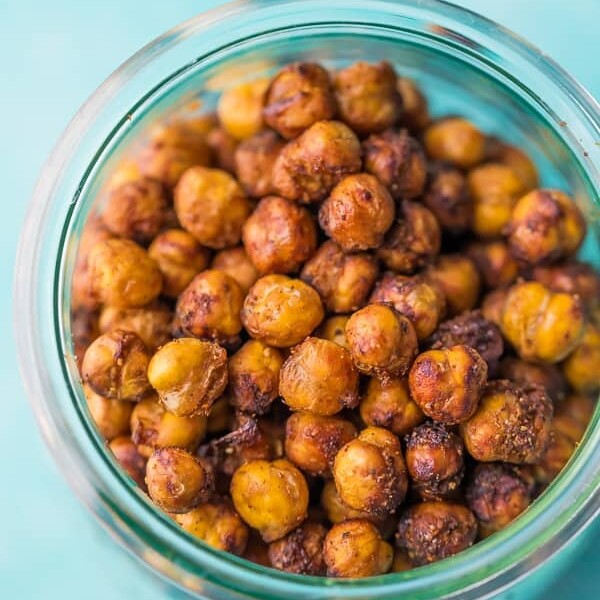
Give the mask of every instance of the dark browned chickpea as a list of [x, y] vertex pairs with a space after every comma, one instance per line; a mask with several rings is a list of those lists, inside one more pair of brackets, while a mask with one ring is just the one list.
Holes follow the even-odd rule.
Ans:
[[341, 119], [360, 135], [382, 131], [392, 126], [399, 120], [402, 110], [402, 98], [397, 88], [397, 76], [392, 65], [387, 62], [381, 62], [374, 64], [359, 61], [335, 73], [334, 81], [335, 94], [338, 102]]
[[251, 336], [262, 341], [271, 347], [289, 347], [299, 343], [315, 329], [323, 319], [324, 313], [319, 295], [312, 287], [300, 280], [290, 278], [284, 275], [268, 275], [261, 278], [253, 285], [245, 299], [241, 315], [244, 326]]
[[393, 223], [395, 212], [394, 202], [386, 188], [372, 175], [362, 173], [355, 175], [349, 175], [336, 185], [319, 209], [319, 222], [322, 229], [331, 238], [345, 251], [364, 250], [377, 247], [383, 242], [385, 234]]
[[328, 72], [319, 64], [304, 62], [297, 62], [285, 66], [273, 78], [266, 93], [263, 113], [266, 124], [287, 139], [294, 138], [316, 122], [330, 119], [335, 116], [336, 108], [336, 102]]
[[269, 548], [268, 544], [265, 543], [257, 532], [251, 528], [246, 549], [243, 556], [246, 560], [268, 567], [272, 567], [268, 552]]
[[82, 376], [84, 381], [98, 394], [110, 399], [136, 401], [140, 399], [151, 389], [146, 372], [150, 358], [144, 344], [136, 334], [128, 331], [114, 330], [95, 339], [85, 352], [82, 365]]
[[427, 422], [417, 427], [405, 437], [406, 451], [405, 458], [408, 471], [412, 481], [412, 487], [420, 496], [424, 500], [433, 500], [451, 497], [457, 490], [460, 485], [464, 475], [464, 446], [461, 438], [441, 424]]
[[346, 505], [340, 498], [333, 480], [326, 480], [321, 494], [320, 505], [323, 509], [328, 520], [333, 524], [335, 524], [352, 519], [365, 519], [370, 521], [379, 527], [383, 525], [391, 517], [388, 515], [379, 515], [365, 511], [356, 510]]
[[592, 323], [588, 323], [581, 341], [580, 345], [571, 353], [563, 364], [563, 372], [569, 384], [576, 392], [593, 394], [600, 391], [600, 328]]
[[309, 211], [296, 203], [278, 196], [268, 196], [260, 200], [256, 208], [244, 224], [242, 236], [245, 249], [253, 264], [261, 274], [274, 273], [289, 273], [298, 271], [300, 267], [315, 251], [317, 244], [316, 226]]
[[213, 491], [214, 485], [213, 475], [207, 463], [195, 457], [184, 449], [172, 447], [166, 447], [155, 450], [148, 460], [146, 468], [146, 482], [149, 494], [154, 503], [167, 512], [177, 514], [188, 512], [207, 500]]
[[555, 365], [544, 363], [538, 364], [527, 362], [518, 358], [512, 357], [506, 357], [501, 361], [499, 369], [499, 377], [510, 380], [515, 383], [523, 385], [528, 383], [538, 385], [545, 389], [549, 397], [556, 401], [561, 400], [565, 395], [567, 391], [567, 385], [564, 377], [559, 368]]
[[293, 410], [308, 411], [318, 415], [327, 416], [333, 415], [345, 408], [354, 408], [358, 403], [358, 375], [348, 351], [335, 343], [315, 337], [310, 337], [293, 349], [281, 368], [279, 383], [279, 393], [287, 405]]
[[332, 470], [337, 490], [342, 502], [352, 508], [382, 516], [393, 512], [404, 499], [408, 486], [408, 478], [399, 440], [395, 435], [385, 429], [377, 427], [368, 427], [359, 433], [358, 437], [344, 445], [336, 455]]
[[467, 248], [467, 254], [475, 263], [481, 275], [486, 286], [492, 289], [509, 285], [517, 278], [519, 268], [516, 261], [510, 252], [506, 243], [501, 240], [493, 240], [491, 241], [475, 241], [470, 243]]
[[382, 133], [369, 136], [362, 144], [365, 170], [374, 175], [387, 186], [393, 198], [398, 200], [413, 199], [421, 195], [425, 186], [427, 171], [424, 153], [419, 143], [404, 130], [397, 132], [393, 130], [387, 130]]
[[348, 349], [347, 339], [345, 333], [345, 327], [349, 318], [347, 315], [337, 315], [325, 320], [321, 326], [317, 331], [315, 335], [324, 339], [328, 340]]
[[129, 421], [134, 405], [133, 403], [107, 398], [98, 394], [91, 389], [89, 385], [84, 385], [83, 388], [88, 408], [94, 422], [103, 438], [109, 441], [120, 436], [125, 435], [129, 433]]
[[229, 275], [236, 280], [244, 293], [245, 295], [259, 277], [259, 274], [246, 252], [242, 246], [220, 250], [215, 256], [212, 263], [212, 268], [222, 271]]
[[397, 87], [402, 99], [402, 107], [401, 124], [405, 126], [412, 131], [419, 131], [425, 128], [430, 122], [430, 118], [427, 99], [415, 82], [411, 79], [403, 77], [398, 78]]
[[503, 312], [509, 288], [498, 288], [489, 292], [483, 297], [481, 305], [481, 311], [485, 319], [499, 327], [501, 326]]
[[400, 520], [396, 542], [401, 549], [405, 549], [412, 564], [418, 566], [438, 561], [453, 555], [471, 546], [475, 540], [477, 533], [477, 522], [472, 512], [465, 506], [444, 501], [429, 501], [414, 505], [405, 511]]
[[536, 167], [530, 157], [523, 151], [515, 146], [511, 145], [492, 137], [488, 137], [486, 141], [486, 155], [487, 159], [494, 162], [501, 163], [511, 168], [520, 180], [522, 184], [524, 193], [538, 187], [538, 175]]
[[303, 575], [324, 575], [326, 568], [323, 556], [323, 544], [327, 531], [324, 526], [318, 523], [308, 521], [279, 540], [270, 543], [268, 552], [271, 565], [280, 570]]
[[206, 135], [206, 141], [213, 153], [217, 167], [231, 173], [236, 173], [235, 159], [234, 158], [238, 144], [238, 140], [232, 136], [222, 127], [215, 127]]
[[466, 119], [458, 117], [449, 117], [434, 122], [425, 130], [424, 137], [425, 148], [429, 156], [435, 160], [445, 161], [464, 169], [470, 168], [481, 162], [485, 155], [485, 138], [481, 131], [472, 123]]
[[439, 253], [441, 244], [441, 230], [436, 218], [431, 211], [418, 202], [403, 201], [399, 206], [396, 222], [388, 232], [383, 243], [377, 250], [376, 254], [390, 270], [400, 273], [410, 274], [426, 264]]
[[145, 476], [146, 470], [146, 460], [138, 451], [135, 445], [132, 441], [129, 436], [121, 436], [113, 439], [109, 444], [109, 448], [122, 469], [129, 475], [142, 490], [146, 490]]
[[328, 575], [334, 577], [354, 578], [369, 577], [387, 573], [390, 569], [393, 557], [393, 549], [387, 542], [383, 540], [377, 528], [369, 521], [362, 519], [354, 519], [335, 524], [325, 537], [323, 553]]
[[481, 397], [477, 411], [469, 420], [461, 424], [461, 433], [467, 450], [472, 457], [483, 462], [501, 461], [517, 464], [532, 464], [537, 462], [543, 455], [549, 443], [553, 410], [552, 403], [543, 388], [533, 385], [518, 385], [506, 380], [489, 381]]
[[301, 272], [301, 278], [308, 283], [318, 291], [324, 304], [329, 311], [336, 313], [352, 312], [364, 306], [378, 275], [379, 270], [376, 259], [367, 253], [360, 253], [346, 254], [334, 241], [326, 241], [305, 264]]
[[288, 143], [280, 152], [273, 167], [272, 180], [275, 190], [284, 197], [304, 203], [316, 202], [325, 198], [336, 184], [349, 174], [359, 172], [361, 168], [361, 150], [360, 143], [355, 134], [345, 124], [335, 121], [322, 121], [314, 124], [297, 138]]
[[415, 329], [409, 319], [399, 313], [391, 306], [387, 304], [370, 304], [353, 314], [347, 322], [345, 331], [349, 350], [356, 367], [363, 373], [376, 376], [385, 381], [391, 377], [404, 376], [407, 372], [418, 351], [418, 342]]

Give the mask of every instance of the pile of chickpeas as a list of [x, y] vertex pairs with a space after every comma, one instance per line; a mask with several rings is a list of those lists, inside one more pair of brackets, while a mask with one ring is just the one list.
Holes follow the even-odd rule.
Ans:
[[251, 80], [224, 90], [215, 115], [181, 118], [155, 125], [140, 152], [121, 162], [109, 179], [98, 214], [91, 217], [81, 238], [72, 289], [74, 347], [91, 416], [118, 462], [150, 499], [190, 534], [219, 549], [292, 573], [355, 578], [406, 570], [449, 557], [506, 526], [528, 507], [565, 465], [585, 432], [600, 385], [600, 276], [574, 257], [585, 235], [585, 221], [575, 202], [563, 191], [539, 188], [535, 166], [523, 150], [486, 135], [465, 117], [430, 118], [425, 97], [413, 81], [398, 76], [391, 64], [358, 62], [333, 73], [313, 63], [290, 63], [269, 79]]

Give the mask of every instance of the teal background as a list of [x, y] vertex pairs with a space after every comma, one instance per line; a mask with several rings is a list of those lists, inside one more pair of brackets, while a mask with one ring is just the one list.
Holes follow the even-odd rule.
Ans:
[[[5, 600], [71, 598], [126, 600], [138, 596], [148, 600], [170, 597], [166, 589], [144, 571], [132, 568], [130, 559], [120, 551], [71, 494], [48, 455], [39, 436], [18, 374], [14, 349], [11, 294], [15, 248], [28, 203], [39, 170], [61, 132], [82, 102], [109, 73], [142, 45], [175, 24], [221, 2], [182, 0], [0, 0], [0, 192], [2, 232], [0, 239], [0, 380], [2, 384], [2, 412], [0, 422], [0, 597]], [[457, 2], [502, 23], [530, 40], [559, 62], [596, 96], [600, 97], [599, 40], [600, 2], [593, 0], [472, 0]], [[543, 596], [557, 600], [574, 598], [585, 600], [599, 597], [600, 577], [600, 520], [589, 531], [580, 551], [557, 583]]]

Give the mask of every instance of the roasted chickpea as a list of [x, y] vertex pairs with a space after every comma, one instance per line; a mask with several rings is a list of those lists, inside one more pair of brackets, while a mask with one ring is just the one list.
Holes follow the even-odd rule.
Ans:
[[226, 394], [215, 401], [209, 412], [207, 419], [207, 434], [215, 434], [225, 431], [233, 420], [233, 410], [228, 395]]
[[520, 385], [504, 380], [489, 381], [484, 389], [478, 408], [474, 415], [460, 426], [462, 436], [467, 450], [472, 457], [483, 462], [500, 461], [518, 464], [532, 464], [537, 462], [543, 455], [549, 443], [553, 410], [551, 401], [543, 388], [533, 385]]
[[326, 241], [305, 264], [301, 272], [301, 278], [317, 290], [324, 304], [329, 311], [336, 313], [352, 312], [364, 306], [378, 275], [379, 270], [376, 259], [367, 253], [360, 253], [346, 254], [334, 241]]
[[573, 255], [582, 243], [586, 230], [585, 220], [580, 210], [569, 196], [558, 190], [536, 189], [524, 196], [515, 204], [508, 226], [508, 241], [510, 249], [515, 258], [527, 264], [533, 265]]
[[510, 285], [516, 279], [519, 269], [518, 264], [510, 252], [506, 243], [501, 240], [494, 240], [490, 241], [475, 241], [469, 244], [467, 248], [467, 254], [477, 267], [485, 285], [490, 288], [495, 288]]
[[575, 443], [579, 442], [583, 436], [596, 408], [596, 401], [588, 396], [577, 394], [571, 394], [558, 404], [555, 413], [553, 421], [553, 428], [558, 432], [566, 436]]
[[327, 70], [318, 64], [305, 62], [297, 62], [285, 66], [273, 78], [266, 92], [263, 111], [264, 119], [268, 126], [275, 130], [285, 138], [290, 139], [300, 134], [316, 122], [330, 119], [335, 116], [336, 108], [336, 102], [331, 82]]
[[404, 572], [410, 570], [414, 567], [413, 566], [409, 559], [408, 554], [404, 549], [396, 548], [394, 551], [394, 556], [391, 568], [391, 573]]
[[320, 328], [316, 331], [316, 336], [335, 343], [348, 350], [348, 345], [345, 333], [345, 327], [349, 318], [347, 315], [337, 315], [325, 320]]
[[215, 158], [215, 162], [217, 167], [231, 173], [236, 173], [235, 158], [235, 154], [238, 144], [238, 140], [232, 136], [222, 127], [215, 127], [208, 132], [206, 139], [208, 145], [212, 151]]
[[510, 288], [498, 288], [489, 292], [483, 297], [481, 305], [481, 312], [485, 319], [499, 327], [501, 326], [503, 309]]
[[419, 131], [425, 128], [430, 122], [430, 118], [427, 99], [414, 80], [404, 77], [399, 77], [397, 83], [397, 87], [402, 99], [402, 107], [401, 124], [405, 126], [412, 131]]
[[576, 391], [582, 393], [595, 393], [600, 391], [600, 328], [592, 323], [587, 323], [580, 345], [568, 356], [563, 365], [563, 371], [570, 386]]
[[245, 295], [259, 277], [258, 272], [242, 246], [220, 250], [215, 256], [212, 263], [212, 268], [222, 271], [235, 279]]
[[324, 486], [321, 494], [320, 505], [323, 509], [328, 520], [333, 524], [335, 524], [352, 519], [366, 519], [378, 526], [382, 525], [389, 515], [379, 515], [365, 511], [356, 510], [346, 505], [340, 498], [333, 480], [327, 480]]
[[242, 237], [245, 249], [252, 262], [261, 274], [274, 273], [289, 273], [298, 271], [300, 267], [315, 251], [317, 244], [317, 231], [312, 217], [308, 210], [287, 199], [277, 196], [268, 196], [260, 200], [255, 210], [244, 224]]
[[98, 316], [96, 312], [81, 308], [72, 310], [70, 323], [73, 354], [80, 372], [85, 352], [89, 346], [99, 335], [98, 320]]
[[534, 384], [543, 387], [546, 391], [549, 397], [555, 401], [561, 400], [565, 395], [567, 391], [567, 385], [564, 377], [560, 370], [556, 365], [544, 363], [538, 364], [527, 362], [518, 358], [512, 357], [506, 357], [500, 362], [499, 373], [500, 377], [521, 385], [528, 384]]
[[486, 141], [486, 156], [488, 160], [506, 165], [511, 168], [520, 180], [522, 184], [524, 193], [538, 187], [538, 175], [536, 167], [530, 157], [523, 151], [515, 146], [506, 143], [492, 137], [488, 137]]
[[409, 319], [399, 313], [391, 306], [387, 304], [370, 304], [353, 314], [347, 322], [345, 331], [349, 350], [356, 367], [363, 373], [376, 376], [385, 381], [391, 377], [404, 376], [408, 371], [418, 349], [418, 343], [415, 329]]
[[287, 405], [293, 410], [308, 411], [317, 415], [328, 416], [335, 414], [345, 408], [354, 408], [358, 403], [358, 375], [348, 351], [335, 343], [317, 337], [310, 337], [293, 349], [281, 368], [279, 383], [279, 393]]
[[385, 234], [393, 223], [395, 211], [394, 202], [386, 188], [372, 175], [363, 173], [349, 176], [338, 183], [329, 196], [321, 205], [319, 212], [319, 222], [322, 229], [331, 238], [345, 251], [365, 250], [378, 247], [383, 241]]
[[166, 447], [155, 450], [148, 460], [146, 468], [146, 482], [149, 494], [154, 503], [167, 512], [177, 514], [188, 512], [207, 500], [212, 492], [214, 487], [213, 474], [207, 463], [197, 458], [182, 448]]
[[466, 119], [458, 117], [450, 117], [433, 122], [424, 132], [424, 140], [425, 148], [429, 156], [435, 160], [446, 161], [463, 169], [471, 168], [482, 161], [485, 155], [485, 138], [481, 131], [472, 123]]
[[308, 488], [305, 478], [297, 468], [284, 458], [271, 462], [260, 460], [254, 460], [239, 467], [233, 475], [230, 491], [235, 508], [247, 524], [258, 530], [264, 541], [271, 542], [281, 538], [300, 525], [307, 515], [308, 501]]
[[315, 522], [306, 522], [282, 538], [270, 543], [268, 552], [271, 564], [280, 570], [298, 574], [311, 575], [324, 575], [326, 568], [323, 556], [323, 544], [327, 531], [323, 525]]
[[212, 405], [225, 389], [228, 377], [226, 351], [217, 344], [190, 338], [182, 338], [170, 342], [160, 348], [152, 358], [148, 366], [148, 379], [157, 392], [162, 403], [169, 412], [177, 416], [183, 417], [208, 415]]
[[566, 465], [575, 451], [578, 444], [565, 435], [557, 431], [553, 428], [548, 447], [541, 458], [533, 467], [536, 484], [538, 485], [538, 492], [543, 491], [558, 475]]
[[94, 422], [103, 438], [109, 441], [120, 436], [125, 435], [129, 433], [129, 422], [133, 407], [133, 403], [107, 398], [98, 394], [88, 385], [84, 385], [83, 388], [88, 408]]
[[145, 476], [146, 470], [146, 460], [138, 451], [135, 445], [132, 441], [129, 436], [120, 436], [113, 439], [109, 444], [109, 448], [122, 469], [129, 475], [142, 490], [146, 490]]
[[299, 343], [315, 329], [323, 319], [324, 313], [318, 293], [310, 286], [300, 280], [290, 278], [284, 275], [268, 275], [259, 279], [253, 286], [246, 297], [241, 314], [241, 318], [245, 328], [251, 336], [273, 347], [289, 347]]
[[427, 174], [426, 162], [423, 150], [419, 143], [404, 130], [397, 132], [393, 130], [387, 130], [380, 134], [374, 134], [368, 137], [362, 144], [364, 159], [364, 167], [366, 171], [376, 176], [383, 184], [387, 186], [393, 198], [397, 200], [408, 200], [413, 199], [421, 195], [425, 186]]
[[393, 549], [387, 542], [383, 540], [377, 528], [369, 521], [362, 519], [352, 519], [334, 525], [325, 538], [323, 553], [328, 575], [337, 577], [352, 578], [369, 577], [387, 573], [390, 569], [393, 558]]
[[347, 175], [359, 172], [361, 168], [361, 150], [360, 143], [352, 130], [342, 123], [335, 121], [321, 121], [314, 124], [297, 138], [288, 143], [280, 152], [273, 167], [272, 180], [275, 190], [284, 197], [304, 203], [316, 202], [326, 197], [333, 188], [338, 183]]
[[97, 243], [90, 251], [88, 259], [89, 269], [89, 281], [94, 295], [102, 303], [122, 308], [128, 308], [144, 306], [156, 298], [162, 290], [162, 276], [158, 266], [155, 261], [151, 259], [146, 251], [131, 240], [119, 239], [109, 239]]
[[272, 566], [269, 556], [269, 545], [265, 543], [257, 532], [251, 528], [246, 549], [243, 555], [245, 559], [260, 565], [268, 567], [272, 567]]
[[385, 429], [377, 427], [368, 427], [360, 432], [357, 438], [349, 442], [341, 448], [335, 458], [332, 470], [337, 490], [342, 502], [356, 510], [366, 511], [381, 516], [392, 513], [404, 499], [408, 486], [408, 478], [399, 440], [395, 435]]

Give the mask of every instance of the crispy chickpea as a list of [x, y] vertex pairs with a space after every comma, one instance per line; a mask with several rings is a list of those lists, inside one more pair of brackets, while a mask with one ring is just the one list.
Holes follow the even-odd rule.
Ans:
[[176, 306], [175, 315], [179, 325], [184, 333], [192, 336], [214, 340], [218, 342], [230, 343], [236, 340], [242, 328], [240, 316], [244, 298], [243, 292], [235, 279], [223, 272], [215, 269], [209, 269], [195, 276], [179, 297]]
[[403, 201], [399, 207], [396, 222], [388, 232], [382, 245], [377, 249], [376, 254], [388, 268], [395, 272], [406, 274], [410, 274], [425, 265], [439, 253], [441, 244], [441, 230], [436, 218], [431, 211], [418, 202]]
[[365, 135], [383, 130], [394, 125], [400, 118], [402, 110], [402, 98], [397, 88], [397, 76], [391, 64], [387, 62], [380, 62], [375, 64], [359, 61], [335, 73], [334, 86], [341, 119], [360, 135]]
[[337, 315], [325, 320], [321, 326], [316, 332], [316, 336], [335, 343], [346, 349], [348, 349], [347, 339], [345, 333], [345, 328], [350, 316], [344, 315]]
[[376, 176], [383, 184], [387, 186], [393, 198], [397, 200], [408, 200], [413, 199], [421, 195], [425, 186], [427, 174], [426, 162], [423, 150], [419, 143], [404, 130], [397, 132], [393, 130], [387, 130], [382, 133], [369, 136], [362, 144], [364, 159], [364, 167], [366, 171]]
[[390, 377], [403, 376], [407, 373], [418, 349], [418, 343], [415, 329], [409, 319], [396, 311], [392, 306], [385, 304], [370, 304], [351, 315], [346, 325], [346, 336], [350, 353], [357, 368], [363, 373], [376, 376], [385, 381]]
[[89, 346], [99, 335], [98, 320], [98, 316], [96, 312], [82, 308], [72, 309], [70, 327], [71, 325], [71, 336], [73, 352], [80, 372], [85, 352]]
[[556, 365], [544, 363], [539, 364], [531, 363], [515, 357], [506, 357], [500, 362], [499, 373], [500, 377], [521, 385], [528, 384], [534, 384], [543, 387], [546, 391], [549, 397], [555, 401], [561, 400], [565, 395], [567, 391], [567, 385], [564, 377], [560, 370]]
[[353, 131], [339, 121], [321, 121], [314, 124], [297, 138], [289, 142], [280, 152], [273, 167], [272, 182], [276, 191], [286, 198], [304, 203], [316, 202], [326, 197], [333, 188], [338, 183], [347, 175], [359, 172], [361, 168], [361, 150], [360, 143]]
[[510, 285], [516, 279], [519, 269], [518, 264], [510, 252], [506, 243], [501, 240], [493, 240], [489, 241], [475, 241], [470, 243], [467, 248], [467, 254], [477, 267], [485, 285], [490, 288], [495, 288]]
[[552, 403], [543, 388], [527, 384], [521, 386], [505, 380], [489, 381], [484, 389], [477, 411], [469, 420], [461, 424], [460, 429], [466, 449], [473, 458], [483, 462], [500, 461], [518, 464], [535, 464], [543, 455], [550, 440], [551, 425], [553, 410]]
[[317, 235], [316, 226], [308, 210], [294, 202], [278, 196], [267, 196], [260, 200], [256, 208], [244, 224], [242, 237], [246, 252], [254, 265], [261, 274], [274, 273], [289, 273], [298, 271], [300, 267], [315, 251], [317, 244]]
[[228, 395], [226, 394], [215, 401], [209, 412], [207, 419], [207, 434], [215, 434], [225, 431], [229, 426], [233, 418], [233, 412]]
[[393, 512], [404, 499], [408, 486], [408, 478], [399, 440], [395, 435], [385, 429], [377, 427], [368, 427], [360, 432], [357, 438], [349, 442], [341, 448], [335, 458], [332, 470], [337, 490], [342, 502], [352, 508], [382, 516]]
[[226, 351], [217, 344], [191, 338], [183, 338], [167, 343], [154, 354], [148, 366], [148, 379], [157, 392], [162, 403], [169, 412], [177, 416], [184, 417], [208, 414], [215, 400], [223, 393], [228, 380]]
[[218, 500], [213, 502], [206, 502], [186, 513], [174, 515], [176, 522], [189, 533], [207, 543], [211, 547], [238, 555], [242, 555], [246, 548], [248, 537], [248, 528], [235, 511], [224, 501]]
[[188, 512], [207, 500], [212, 492], [214, 487], [213, 473], [207, 463], [195, 457], [183, 448], [163, 447], [155, 450], [148, 460], [146, 468], [146, 482], [149, 494], [154, 503], [167, 512], [177, 514]]
[[562, 470], [568, 462], [575, 451], [578, 444], [565, 435], [553, 429], [548, 446], [540, 460], [533, 466], [533, 470], [536, 482], [539, 487], [538, 491], [543, 491], [556, 477]]
[[318, 64], [305, 62], [297, 62], [285, 66], [275, 75], [266, 91], [263, 112], [264, 119], [268, 126], [275, 130], [285, 138], [290, 139], [296, 137], [316, 122], [330, 119], [334, 117], [336, 112], [336, 101], [330, 79], [327, 70]]
[[359, 253], [347, 254], [334, 242], [330, 240], [322, 244], [309, 260], [305, 264], [301, 272], [301, 278], [317, 290], [324, 304], [329, 311], [336, 313], [352, 312], [364, 306], [378, 275], [379, 270], [376, 259], [367, 253]]
[[246, 550], [242, 556], [247, 560], [267, 567], [272, 567], [272, 566], [269, 556], [269, 545], [265, 543], [257, 532], [251, 529], [250, 532], [247, 545]]
[[345, 408], [354, 408], [358, 403], [358, 375], [349, 352], [335, 343], [317, 337], [309, 337], [300, 344], [294, 347], [281, 368], [279, 383], [279, 393], [287, 405], [293, 410], [309, 411], [317, 415], [328, 416], [335, 414]]
[[445, 313], [445, 298], [440, 288], [433, 282], [422, 276], [409, 277], [387, 273], [380, 279], [369, 301], [377, 303], [389, 303], [401, 314], [405, 316], [412, 322], [419, 340], [423, 340], [434, 332]]
[[132, 441], [129, 436], [120, 436], [113, 439], [109, 444], [109, 448], [122, 469], [129, 475], [142, 490], [146, 490], [145, 476], [146, 468], [146, 460], [138, 451], [135, 445]]
[[567, 437], [575, 443], [579, 442], [583, 436], [588, 425], [593, 415], [596, 405], [595, 399], [579, 394], [571, 394], [564, 399], [557, 407], [553, 421], [553, 428]]
[[270, 561], [275, 568], [292, 573], [307, 575], [324, 575], [326, 569], [323, 556], [323, 545], [327, 530], [320, 523], [308, 521], [282, 538], [270, 543], [268, 552]]
[[265, 130], [241, 142], [237, 148], [234, 156], [235, 172], [240, 183], [248, 195], [252, 197], [261, 197], [275, 192], [272, 177], [275, 161], [285, 144], [273, 131]]
[[162, 294], [175, 299], [187, 286], [195, 275], [207, 268], [210, 260], [210, 251], [202, 246], [189, 232], [179, 229], [168, 229], [155, 237], [148, 249], [149, 256], [156, 261], [163, 277], [163, 283]]
[[423, 500], [434, 500], [450, 497], [455, 493], [460, 485], [464, 475], [464, 446], [460, 437], [441, 424], [428, 422], [417, 427], [405, 437], [406, 449], [405, 458], [408, 472], [412, 481], [412, 489], [416, 491]]
[[515, 146], [506, 143], [496, 138], [488, 137], [486, 141], [486, 156], [488, 160], [506, 165], [511, 168], [520, 180], [522, 184], [524, 193], [537, 187], [539, 182], [537, 170], [531, 158], [523, 151]]
[[260, 276], [258, 272], [242, 246], [220, 250], [215, 256], [212, 263], [212, 268], [222, 271], [230, 276], [237, 281], [245, 295]]
[[279, 372], [284, 359], [277, 349], [270, 347], [258, 340], [249, 340], [229, 359], [229, 387], [231, 403], [236, 409], [253, 414], [263, 414], [267, 412], [272, 402], [279, 395]]
[[321, 494], [320, 505], [323, 509], [328, 520], [333, 524], [335, 524], [352, 519], [365, 519], [370, 521], [379, 527], [389, 518], [389, 514], [383, 516], [368, 512], [354, 509], [346, 505], [340, 498], [333, 480], [326, 480]]
[[558, 190], [536, 189], [522, 197], [515, 205], [508, 226], [508, 243], [511, 251], [516, 259], [531, 265], [552, 261], [573, 255], [581, 245], [586, 231], [585, 220], [580, 210], [569, 196]]
[[571, 353], [563, 364], [563, 371], [570, 386], [576, 391], [582, 393], [595, 393], [600, 391], [600, 328], [592, 323], [588, 323], [581, 341], [580, 345]]
[[243, 225], [250, 212], [250, 204], [238, 182], [226, 171], [204, 167], [194, 167], [185, 171], [175, 189], [174, 196], [175, 211], [182, 227], [192, 234], [201, 244], [210, 248], [219, 249], [239, 243]]
[[235, 155], [238, 144], [238, 140], [232, 136], [222, 127], [215, 127], [206, 135], [206, 140], [215, 157], [215, 162], [217, 167], [231, 173], [235, 173], [236, 169], [235, 164]]
[[134, 333], [117, 329], [97, 337], [87, 349], [84, 356], [82, 366], [82, 378], [95, 393], [110, 399], [136, 401], [143, 397], [151, 389], [146, 373], [150, 358], [144, 344], [138, 336]]
[[248, 292], [242, 309], [241, 318], [245, 328], [251, 336], [262, 341], [270, 346], [279, 347], [289, 347], [299, 343], [315, 329], [323, 319], [324, 313], [318, 293], [310, 286], [300, 280], [290, 278], [284, 275], [268, 275], [259, 279]]
[[489, 292], [483, 297], [481, 305], [481, 312], [485, 319], [499, 327], [501, 326], [503, 309], [510, 288], [498, 288]]
[[426, 98], [414, 80], [404, 77], [399, 77], [397, 83], [397, 87], [402, 99], [402, 106], [403, 108], [400, 123], [412, 131], [419, 131], [425, 128], [430, 122], [428, 103]]
[[481, 131], [472, 123], [466, 119], [458, 117], [450, 117], [433, 122], [424, 132], [424, 142], [427, 153], [434, 160], [446, 161], [463, 169], [468, 169], [478, 164], [484, 159], [485, 145], [485, 138]]
[[390, 569], [393, 558], [393, 549], [387, 542], [383, 540], [377, 528], [369, 521], [362, 519], [352, 519], [337, 524], [326, 534], [323, 550], [324, 560], [327, 567], [327, 574], [334, 577], [355, 578], [375, 576], [387, 573]]
[[503, 307], [501, 321], [501, 329], [506, 339], [514, 346], [521, 358], [525, 360], [554, 363], [563, 359], [571, 353], [580, 342], [584, 331], [584, 317], [582, 305], [578, 297], [563, 293], [554, 293], [538, 282], [520, 282], [509, 288]]
[[83, 388], [88, 408], [93, 420], [96, 425], [98, 430], [102, 437], [109, 441], [120, 436], [125, 435], [129, 433], [129, 422], [133, 407], [133, 403], [107, 398], [98, 394], [88, 385], [84, 385]]
[[271, 542], [281, 538], [300, 525], [307, 515], [308, 501], [308, 488], [305, 478], [297, 468], [284, 458], [270, 462], [263, 460], [256, 460], [248, 462], [237, 469], [232, 478], [230, 490], [234, 505], [237, 511], [247, 524], [258, 530], [264, 541]]
[[331, 238], [345, 251], [365, 250], [378, 247], [383, 241], [385, 234], [391, 226], [394, 220], [395, 208], [394, 202], [386, 188], [372, 175], [363, 173], [346, 177], [334, 188], [329, 196], [321, 205], [319, 212], [319, 222], [322, 229]]
[[162, 286], [162, 276], [157, 264], [144, 249], [131, 240], [119, 239], [110, 239], [96, 243], [90, 251], [89, 258], [89, 279], [93, 293], [102, 303], [123, 308], [139, 307], [148, 304], [160, 294]]
[[400, 519], [396, 541], [400, 549], [405, 549], [412, 564], [419, 566], [438, 561], [453, 555], [471, 546], [475, 540], [477, 533], [477, 522], [472, 512], [465, 506], [445, 501], [429, 501], [414, 505], [407, 509]]

